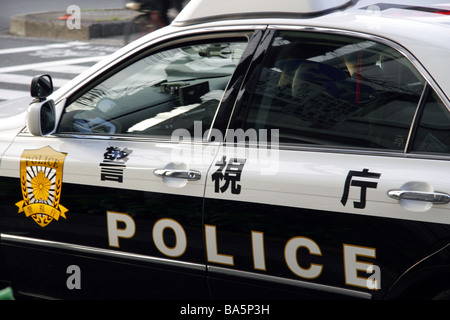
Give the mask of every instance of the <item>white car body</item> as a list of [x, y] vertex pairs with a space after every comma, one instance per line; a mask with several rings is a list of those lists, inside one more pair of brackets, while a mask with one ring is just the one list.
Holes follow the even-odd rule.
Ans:
[[[174, 284], [185, 278], [172, 275], [186, 272], [196, 285], [198, 279], [210, 286], [213, 298], [250, 298], [288, 292], [286, 296], [348, 297], [367, 299], [399, 298], [409, 293], [429, 297], [446, 292], [449, 260], [438, 255], [448, 251], [450, 216], [450, 173], [447, 153], [408, 152], [415, 130], [396, 137], [404, 149], [395, 150], [336, 145], [286, 144], [273, 135], [271, 139], [247, 146], [238, 143], [232, 146], [220, 140], [197, 139], [181, 142], [168, 139], [117, 134], [94, 134], [58, 132], [58, 126], [68, 107], [90, 88], [107, 78], [108, 71], [137, 58], [141, 53], [178, 45], [187, 39], [211, 41], [216, 33], [220, 37], [252, 34], [261, 37], [248, 57], [264, 56], [258, 49], [271, 47], [263, 42], [279, 32], [312, 33], [361, 39], [388, 47], [405, 60], [423, 81], [423, 98], [430, 89], [437, 95], [439, 102], [450, 111], [450, 74], [447, 69], [450, 58], [450, 4], [398, 1], [380, 4], [376, 1], [236, 1], [192, 0], [171, 25], [147, 35], [119, 50], [69, 82], [46, 99], [54, 101], [56, 128], [49, 133], [33, 135], [25, 129], [26, 106], [18, 108], [14, 102], [0, 106], [1, 122], [8, 126], [0, 132], [1, 178], [16, 188], [7, 195], [18, 194], [4, 206], [9, 208], [0, 221], [5, 226], [0, 231], [5, 261], [11, 266], [33, 264], [32, 258], [16, 258], [16, 246], [24, 257], [36, 247], [57, 249], [55, 255], [49, 254], [48, 261], [56, 261], [60, 253], [64, 256], [56, 265], [61, 268], [69, 264], [71, 256], [82, 255], [79, 265], [92, 271], [90, 261], [100, 257], [107, 262], [91, 264], [94, 269], [125, 261], [130, 266], [122, 272], [133, 273], [135, 269], [148, 268], [148, 283], [168, 282], [168, 289], [156, 285], [150, 293], [139, 287], [141, 297], [152, 297], [159, 289], [166, 298], [184, 286]], [[44, 163], [39, 157], [53, 158], [54, 170], [62, 170], [56, 163], [63, 164], [61, 205], [67, 200], [72, 205], [50, 224], [37, 225], [28, 218], [37, 212], [21, 213], [27, 202], [24, 174], [35, 164], [36, 168]], [[179, 221], [183, 216], [142, 207], [132, 215], [116, 203], [108, 208], [109, 199], [101, 198], [109, 189], [119, 199], [122, 191], [126, 195], [122, 202], [130, 202], [130, 209], [149, 198], [168, 197], [161, 206], [180, 205], [187, 199], [195, 204], [187, 220]], [[45, 288], [40, 281], [24, 282], [16, 273], [9, 281], [23, 293], [69, 298], [92, 297], [85, 291]], [[235, 129], [232, 125], [249, 83], [242, 81], [238, 93], [224, 90], [214, 121], [221, 117], [220, 108], [230, 107], [230, 113], [223, 121], [230, 126], [214, 132], [223, 138]], [[107, 150], [114, 147], [125, 159], [120, 185], [99, 178], [101, 165], [105, 165]], [[224, 168], [226, 159], [241, 159], [238, 184], [235, 190], [218, 191], [219, 184], [214, 175]], [[252, 66], [262, 62], [246, 62], [243, 57], [239, 64], [247, 66], [241, 78], [252, 77]], [[92, 285], [101, 297], [110, 297], [111, 292], [93, 280]], [[95, 215], [95, 224], [84, 226], [71, 212], [76, 210], [81, 220]], [[84, 204], [69, 191], [86, 193], [88, 203]], [[28, 116], [28, 123], [39, 129], [37, 116]], [[163, 235], [169, 228], [176, 238], [169, 241]], [[436, 258], [435, 271], [427, 273], [427, 266]], [[55, 277], [50, 283], [55, 287], [64, 277]], [[173, 175], [187, 173], [192, 176], [180, 179]], [[425, 199], [405, 198], [411, 196], [423, 195]], [[189, 219], [199, 219], [195, 225], [189, 225]], [[148, 220], [138, 220], [143, 211]], [[165, 269], [160, 275], [151, 271]], [[199, 130], [200, 138], [209, 137]], [[255, 285], [267, 288], [260, 292]], [[158, 206], [155, 200], [147, 205]]]

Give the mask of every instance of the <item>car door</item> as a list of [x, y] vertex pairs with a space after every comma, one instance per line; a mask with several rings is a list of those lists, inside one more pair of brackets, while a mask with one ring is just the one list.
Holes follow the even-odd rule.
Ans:
[[202, 222], [203, 196], [206, 173], [218, 144], [203, 141], [204, 132], [209, 129], [227, 84], [247, 46], [252, 30], [224, 33], [209, 33], [202, 30], [197, 34], [191, 31], [188, 36], [162, 42], [140, 51], [106, 70], [57, 103], [57, 110], [64, 106], [55, 134], [43, 137], [33, 136], [25, 129], [5, 153], [1, 163], [2, 189], [1, 238], [5, 261], [14, 289], [20, 293], [42, 297], [98, 299], [119, 298], [208, 298]]
[[[432, 81], [423, 77], [426, 73], [421, 66], [414, 63], [406, 50], [384, 39], [336, 30], [271, 27], [266, 36], [265, 46], [259, 50], [235, 108], [225, 139], [226, 143], [221, 146], [208, 176], [205, 194], [205, 231], [208, 271], [213, 297], [278, 298], [383, 298], [398, 279], [412, 267], [448, 244], [450, 215], [447, 195], [450, 191], [447, 152], [448, 104]], [[445, 257], [440, 257], [436, 265], [449, 265]]]

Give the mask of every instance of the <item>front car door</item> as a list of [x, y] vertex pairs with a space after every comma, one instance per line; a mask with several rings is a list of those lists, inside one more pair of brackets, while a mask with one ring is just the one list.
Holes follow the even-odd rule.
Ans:
[[[448, 101], [444, 100], [432, 81], [423, 77], [426, 73], [409, 55], [404, 49], [384, 39], [347, 32], [279, 27], [272, 27], [268, 32], [242, 91], [226, 136], [226, 143], [220, 149], [208, 176], [205, 197], [205, 230], [208, 270], [213, 297], [237, 297], [257, 298], [261, 296], [284, 298], [383, 298], [390, 294], [405, 293], [392, 286], [399, 279], [409, 279], [408, 293], [426, 296], [448, 288], [446, 277], [433, 272], [448, 270], [448, 253], [434, 254], [448, 245], [450, 216], [447, 193], [450, 193], [448, 162]], [[409, 271], [420, 268], [426, 258], [432, 255], [435, 265], [413, 273]]]
[[19, 293], [46, 297], [99, 299], [116, 298], [208, 298], [202, 222], [203, 196], [206, 174], [218, 144], [204, 142], [203, 136], [210, 127], [227, 84], [246, 48], [253, 31], [209, 33], [203, 30], [174, 40], [170, 39], [136, 53], [104, 72], [57, 104], [65, 104], [55, 135], [41, 137], [31, 136], [25, 129], [5, 153], [1, 163], [2, 207], [0, 230], [5, 263], [14, 289]]

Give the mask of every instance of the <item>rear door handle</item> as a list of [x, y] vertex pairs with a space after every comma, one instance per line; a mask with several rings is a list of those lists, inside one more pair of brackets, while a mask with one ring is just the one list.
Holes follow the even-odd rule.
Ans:
[[450, 195], [446, 194], [447, 193], [433, 192], [412, 191], [400, 190], [392, 190], [388, 192], [388, 197], [398, 200], [411, 200], [427, 202], [435, 204], [446, 204], [450, 202]]
[[201, 179], [201, 172], [196, 170], [187, 170], [167, 169], [155, 169], [153, 172], [155, 176], [165, 178], [163, 177], [172, 178], [184, 179], [190, 181], [196, 181]]

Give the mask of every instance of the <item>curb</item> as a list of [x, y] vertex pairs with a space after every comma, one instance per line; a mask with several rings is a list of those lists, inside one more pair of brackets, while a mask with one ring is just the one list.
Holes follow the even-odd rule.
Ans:
[[[41, 12], [12, 16], [10, 22], [10, 34], [18, 36], [29, 37], [75, 40], [88, 40], [123, 35], [125, 24], [141, 13], [125, 9], [100, 9], [98, 10], [82, 10], [80, 13], [80, 29], [68, 27], [67, 13], [62, 11], [48, 12]], [[66, 20], [58, 19], [63, 17], [66, 16]]]

